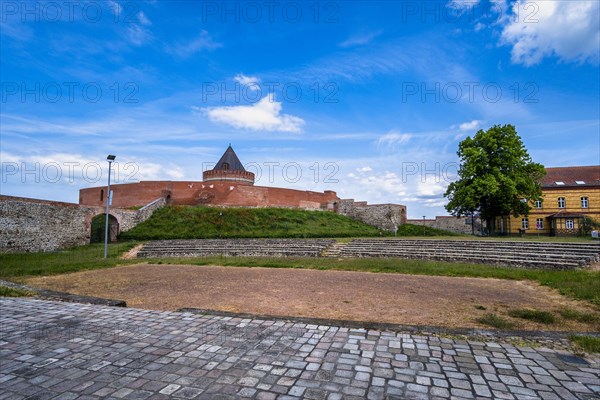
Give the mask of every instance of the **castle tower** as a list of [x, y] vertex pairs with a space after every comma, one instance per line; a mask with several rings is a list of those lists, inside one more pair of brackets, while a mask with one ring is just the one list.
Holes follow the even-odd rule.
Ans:
[[230, 144], [229, 146], [223, 155], [212, 170], [203, 171], [203, 181], [231, 181], [244, 182], [253, 185], [255, 180], [255, 173], [247, 172]]

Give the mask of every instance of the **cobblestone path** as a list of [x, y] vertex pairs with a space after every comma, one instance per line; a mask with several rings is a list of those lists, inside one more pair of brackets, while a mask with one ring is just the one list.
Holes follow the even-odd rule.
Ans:
[[508, 344], [454, 340], [440, 337], [313, 325], [300, 323], [97, 306], [26, 299], [1, 298], [0, 303], [0, 399], [86, 399], [105, 398], [128, 399], [225, 399], [242, 398], [265, 399], [429, 399], [445, 398], [466, 399], [600, 399], [600, 366], [564, 352], [541, 348], [516, 347]]

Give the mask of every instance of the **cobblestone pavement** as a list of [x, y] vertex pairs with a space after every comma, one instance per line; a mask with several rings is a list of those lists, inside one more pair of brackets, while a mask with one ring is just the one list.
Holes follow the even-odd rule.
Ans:
[[0, 304], [0, 399], [32, 398], [91, 399], [97, 398], [136, 399], [178, 398], [183, 399], [219, 399], [242, 398], [265, 399], [434, 399], [438, 398], [551, 399], [600, 399], [600, 372], [598, 364], [589, 364], [567, 353], [541, 348], [516, 347], [508, 344], [454, 340], [436, 337], [278, 321], [211, 316], [76, 304], [27, 299], [2, 298]]

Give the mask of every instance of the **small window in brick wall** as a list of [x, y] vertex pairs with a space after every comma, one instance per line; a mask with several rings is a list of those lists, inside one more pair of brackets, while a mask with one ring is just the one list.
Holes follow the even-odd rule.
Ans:
[[100, 194], [100, 202], [103, 202], [104, 198], [104, 191], [105, 190], [101, 189]]

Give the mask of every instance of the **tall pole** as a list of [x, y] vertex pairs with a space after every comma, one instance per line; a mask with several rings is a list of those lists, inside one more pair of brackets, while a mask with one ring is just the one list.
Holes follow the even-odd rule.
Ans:
[[104, 250], [104, 259], [107, 259], [108, 253], [108, 246], [109, 224], [109, 207], [111, 195], [110, 192], [111, 167], [115, 157], [116, 156], [110, 155], [107, 158], [109, 164], [108, 175], [108, 180], [106, 200], [105, 224]]

